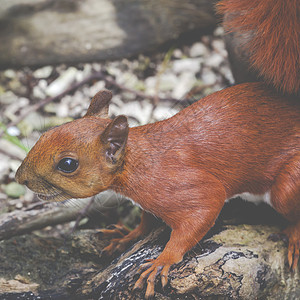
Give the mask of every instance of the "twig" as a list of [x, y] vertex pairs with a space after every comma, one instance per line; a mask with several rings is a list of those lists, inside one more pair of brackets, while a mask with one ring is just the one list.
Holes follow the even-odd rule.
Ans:
[[6, 151], [7, 150], [0, 149], [0, 153], [4, 154], [6, 156], [10, 157], [11, 159], [18, 160], [18, 161], [22, 160], [21, 158], [13, 154]]
[[98, 195], [92, 203], [90, 198], [80, 199], [73, 199], [63, 203], [51, 203], [49, 202], [44, 204], [40, 203], [26, 210], [17, 210], [7, 213], [0, 214], [0, 240], [7, 239], [19, 235], [32, 232], [34, 230], [45, 228], [47, 226], [52, 226], [72, 221], [78, 219], [78, 215], [82, 217], [83, 210], [86, 215], [92, 215], [96, 212], [101, 219], [101, 213], [113, 208], [117, 207], [126, 200], [111, 192], [107, 192]]

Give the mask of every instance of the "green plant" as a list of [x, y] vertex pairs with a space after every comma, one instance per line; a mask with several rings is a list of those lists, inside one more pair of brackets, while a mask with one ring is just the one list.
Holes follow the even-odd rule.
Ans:
[[1, 127], [4, 131], [4, 133], [3, 138], [13, 144], [17, 146], [23, 150], [27, 152], [25, 153], [29, 152], [30, 149], [24, 145], [20, 139], [18, 137], [10, 135], [7, 131], [7, 127], [1, 122], [0, 123], [0, 129]]

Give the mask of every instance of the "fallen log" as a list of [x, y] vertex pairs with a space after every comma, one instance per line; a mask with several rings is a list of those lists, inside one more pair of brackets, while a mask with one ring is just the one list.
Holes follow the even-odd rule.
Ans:
[[[169, 237], [170, 231], [166, 226], [162, 226], [140, 241], [131, 244], [130, 248], [120, 255], [116, 253], [111, 257], [107, 257], [101, 250], [109, 244], [108, 239], [102, 241], [96, 230], [79, 230], [65, 240], [60, 237], [47, 236], [38, 232], [34, 234], [15, 237], [0, 242], [0, 299], [17, 299], [23, 295], [23, 299], [129, 299], [143, 299], [145, 290], [132, 292], [132, 288], [138, 277], [139, 266], [147, 259], [156, 257], [161, 252]], [[244, 213], [254, 224], [244, 224], [238, 220], [232, 221], [231, 216], [226, 220], [219, 222], [199, 244], [186, 254], [182, 262], [173, 266], [170, 271], [168, 285], [163, 290], [158, 277], [156, 281], [156, 290], [155, 299], [281, 299], [296, 299], [300, 294], [300, 284], [299, 269], [292, 275], [287, 264], [287, 248], [285, 242], [280, 239], [270, 239], [271, 235], [280, 231], [279, 224], [283, 221], [272, 215], [272, 224], [255, 224], [253, 215], [262, 217], [266, 220], [265, 207], [250, 206], [246, 206]], [[236, 208], [231, 206], [225, 206], [225, 211], [229, 210], [231, 214], [237, 214]], [[268, 208], [267, 215], [272, 210]]]
[[190, 31], [211, 28], [216, 25], [216, 18], [214, 14], [214, 1], [206, 0], [191, 0], [187, 1], [173, 0], [150, 1], [144, 0], [117, 0], [113, 1], [101, 0], [70, 1], [66, 0], [13, 0], [4, 2], [0, 7], [0, 22], [1, 26], [0, 35], [1, 44], [0, 61], [0, 68], [29, 66], [34, 67], [62, 63], [79, 63], [105, 60], [120, 59], [151, 51], [166, 42], [177, 39], [181, 35]]

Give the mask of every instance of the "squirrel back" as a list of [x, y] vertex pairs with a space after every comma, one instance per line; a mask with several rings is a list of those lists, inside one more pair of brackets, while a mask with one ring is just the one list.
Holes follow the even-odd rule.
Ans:
[[[251, 80], [256, 81], [257, 77], [284, 93], [295, 94], [299, 94], [300, 88], [300, 6], [299, 0], [223, 0], [217, 4], [217, 8], [220, 13], [224, 14], [224, 19], [223, 23], [225, 30], [229, 32], [230, 46], [234, 49], [229, 49], [230, 60], [238, 59], [240, 62], [233, 62], [233, 73], [235, 73], [235, 69], [239, 69], [239, 74], [234, 75], [238, 83]], [[240, 69], [246, 64], [250, 66], [250, 72], [249, 77], [244, 80], [239, 78], [241, 73], [245, 72], [245, 69]]]

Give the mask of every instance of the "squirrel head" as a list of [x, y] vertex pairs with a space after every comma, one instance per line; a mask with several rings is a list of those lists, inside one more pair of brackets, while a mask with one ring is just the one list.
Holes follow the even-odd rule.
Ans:
[[121, 171], [126, 151], [126, 146], [129, 129], [126, 116], [121, 115], [112, 120], [108, 119], [108, 104], [112, 97], [111, 92], [104, 90], [97, 93], [93, 98], [86, 114], [81, 118], [51, 129], [43, 134], [38, 141], [30, 151], [18, 169], [16, 175], [16, 179], [20, 184], [24, 184], [29, 188], [39, 195], [40, 199], [51, 201], [60, 201], [72, 198], [83, 198], [91, 196], [109, 188], [117, 174]]

